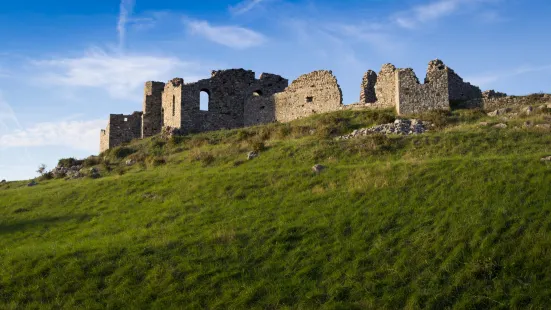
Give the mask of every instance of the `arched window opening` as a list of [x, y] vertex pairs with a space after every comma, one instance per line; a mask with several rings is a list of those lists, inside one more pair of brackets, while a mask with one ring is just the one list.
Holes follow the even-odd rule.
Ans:
[[208, 91], [206, 90], [202, 90], [200, 93], [200, 110], [203, 111], [208, 111], [209, 109], [210, 95]]
[[262, 92], [259, 90], [254, 91], [252, 94], [254, 97], [262, 96]]
[[173, 95], [172, 110], [172, 116], [175, 116], [175, 95]]

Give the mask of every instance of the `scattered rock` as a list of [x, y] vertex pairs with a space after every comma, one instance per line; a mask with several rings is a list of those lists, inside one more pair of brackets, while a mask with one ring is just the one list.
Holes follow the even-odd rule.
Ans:
[[76, 165], [70, 167], [58, 166], [51, 171], [52, 174], [54, 178], [57, 178], [66, 177], [66, 179], [74, 179], [83, 177], [83, 176], [80, 172], [81, 168], [82, 170], [82, 165]]
[[427, 128], [432, 126], [431, 122], [422, 121], [415, 119], [397, 119], [392, 123], [378, 125], [368, 128], [364, 128], [355, 130], [350, 134], [338, 137], [337, 136], [337, 140], [345, 140], [359, 136], [363, 136], [375, 133], [388, 134], [408, 135], [413, 134], [421, 134], [427, 131]]
[[509, 127], [506, 125], [508, 124], [500, 123], [493, 126], [495, 128], [505, 128]]
[[125, 164], [128, 166], [132, 166], [134, 163], [135, 162], [131, 159], [127, 159], [129, 160], [126, 160]]
[[531, 128], [529, 127], [533, 127], [533, 122], [531, 121], [528, 121], [524, 122], [524, 127]]
[[480, 121], [479, 126], [488, 126], [488, 122], [481, 122]]
[[90, 169], [89, 174], [90, 172], [89, 176], [94, 179], [99, 178], [100, 176], [100, 174], [97, 168], [94, 167]]
[[547, 129], [551, 129], [551, 124], [539, 124], [534, 127], [538, 128]]
[[548, 156], [541, 158], [540, 161], [545, 162], [551, 162], [551, 156]]
[[259, 156], [259, 154], [257, 152], [253, 151], [249, 152], [247, 155], [247, 159], [250, 160], [251, 160]]
[[494, 90], [489, 90], [482, 92], [482, 97], [488, 99], [494, 99], [506, 97], [507, 95], [506, 93], [498, 92]]
[[26, 185], [29, 187], [30, 187], [38, 185], [38, 183], [34, 180], [31, 181], [31, 182]]
[[523, 112], [528, 115], [532, 114], [533, 110], [534, 110], [532, 106], [529, 106], [525, 108], [524, 107]]
[[323, 166], [319, 164], [317, 164], [313, 166], [312, 169], [313, 172], [318, 174], [326, 168], [326, 167]]
[[487, 115], [492, 117], [500, 115], [503, 115], [511, 111], [511, 108], [503, 108], [487, 113]]

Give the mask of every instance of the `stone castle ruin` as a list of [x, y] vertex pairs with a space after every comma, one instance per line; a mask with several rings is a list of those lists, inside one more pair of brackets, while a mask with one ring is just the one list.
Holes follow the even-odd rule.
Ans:
[[[180, 134], [184, 134], [243, 127], [274, 122], [286, 122], [316, 114], [340, 110], [346, 108], [395, 108], [398, 114], [408, 114], [425, 112], [431, 110], [450, 110], [450, 103], [459, 102], [483, 102], [481, 89], [466, 82], [440, 60], [433, 60], [429, 64], [424, 83], [420, 83], [412, 69], [399, 69], [391, 64], [384, 64], [378, 74], [371, 70], [367, 71], [363, 77], [359, 103], [345, 106], [342, 101], [342, 92], [337, 80], [331, 71], [321, 70], [302, 75], [290, 84], [287, 79], [275, 74], [263, 73], [256, 80], [254, 71], [239, 69], [212, 71], [210, 78], [187, 84], [182, 78], [174, 78], [166, 83], [151, 81], [145, 82], [143, 105], [143, 112], [135, 112], [130, 115], [111, 114], [106, 129], [100, 131], [100, 152], [139, 138], [145, 138], [159, 134], [166, 128], [176, 131]], [[208, 95], [208, 109], [204, 112], [199, 105], [202, 91]]]

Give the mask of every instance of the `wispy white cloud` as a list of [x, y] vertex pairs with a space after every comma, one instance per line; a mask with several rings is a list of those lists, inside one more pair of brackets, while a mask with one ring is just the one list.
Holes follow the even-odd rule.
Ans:
[[113, 98], [135, 98], [136, 91], [142, 87], [145, 81], [152, 80], [167, 80], [175, 76], [182, 76], [188, 81], [197, 79], [201, 75], [199, 71], [201, 67], [198, 63], [186, 62], [174, 57], [167, 57], [147, 55], [116, 54], [108, 53], [100, 49], [96, 48], [87, 52], [84, 56], [72, 58], [59, 58], [51, 60], [41, 60], [32, 62], [37, 73], [37, 78], [40, 82], [51, 85], [58, 85], [68, 87], [91, 87], [105, 89]]
[[232, 14], [237, 15], [243, 14], [248, 12], [263, 2], [266, 2], [266, 0], [244, 0], [233, 6], [229, 6], [231, 7], [229, 9]]
[[[19, 122], [17, 117], [13, 109], [3, 97], [1, 90], [0, 92], [0, 135], [7, 132], [12, 129], [19, 127]], [[0, 145], [1, 147], [1, 142]]]
[[474, 5], [482, 3], [495, 2], [500, 0], [438, 0], [425, 4], [416, 6], [406, 11], [400, 12], [394, 15], [391, 19], [398, 25], [405, 28], [414, 28], [424, 23], [446, 17], [470, 5]]
[[494, 82], [505, 79], [529, 73], [540, 72], [551, 72], [551, 65], [537, 66], [528, 65], [524, 65], [511, 70], [495, 72], [489, 72], [471, 76], [466, 77], [465, 80], [475, 85], [486, 87], [491, 86]]
[[121, 0], [120, 5], [119, 18], [117, 24], [117, 32], [119, 35], [119, 49], [123, 49], [126, 37], [126, 25], [132, 15], [132, 11], [134, 8], [135, 0]]
[[262, 34], [246, 28], [235, 26], [214, 26], [205, 21], [184, 19], [184, 22], [192, 34], [200, 35], [203, 36], [209, 40], [222, 45], [237, 49], [245, 49], [260, 45], [264, 43], [267, 39]]
[[82, 150], [92, 152], [97, 152], [99, 143], [99, 130], [105, 126], [106, 120], [89, 120], [85, 121], [67, 121], [38, 123], [26, 129], [21, 129], [0, 135], [0, 149], [24, 147], [59, 146], [67, 147], [78, 150]]

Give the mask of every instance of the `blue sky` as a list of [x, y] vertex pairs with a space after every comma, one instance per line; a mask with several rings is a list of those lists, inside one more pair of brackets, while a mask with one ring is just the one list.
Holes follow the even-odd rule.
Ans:
[[182, 77], [188, 82], [208, 77], [212, 69], [241, 68], [280, 74], [292, 80], [302, 74], [319, 69], [333, 70], [343, 90], [345, 104], [358, 101], [361, 77], [367, 69], [379, 70], [382, 64], [390, 62], [399, 67], [412, 67], [422, 81], [428, 62], [438, 57], [467, 80], [485, 89], [493, 89], [519, 95], [542, 91], [551, 93], [551, 43], [549, 39], [551, 2], [542, 0], [346, 0], [332, 1], [250, 0], [152, 1], [148, 0], [38, 1], [29, 0], [1, 3], [0, 12], [0, 179], [16, 180], [34, 177], [39, 164], [44, 163], [51, 169], [61, 157], [85, 157], [98, 152], [99, 130], [105, 127], [109, 113], [130, 113], [141, 108], [144, 82], [148, 80], [166, 81], [174, 77]]

